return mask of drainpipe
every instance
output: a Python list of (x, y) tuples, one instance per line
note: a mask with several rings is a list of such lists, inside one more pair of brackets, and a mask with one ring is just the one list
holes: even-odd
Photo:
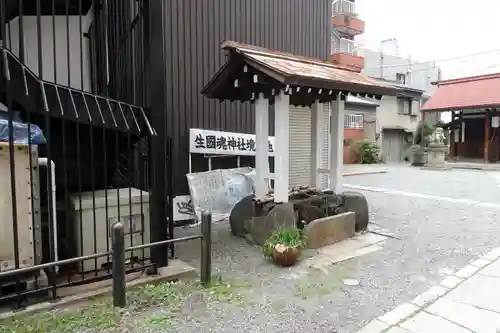
[[(52, 204), (53, 228), (53, 233), (52, 238), (53, 236), (54, 254), (54, 261), (58, 261), (58, 249), (57, 234), (57, 230), (56, 197), (56, 192), (55, 169), (55, 163), (52, 161), (50, 161), (51, 167), (51, 188)], [(47, 158), (38, 158), (39, 166), (45, 166), (48, 170), (48, 164), (49, 162)], [(56, 269), (57, 271), (57, 266)]]

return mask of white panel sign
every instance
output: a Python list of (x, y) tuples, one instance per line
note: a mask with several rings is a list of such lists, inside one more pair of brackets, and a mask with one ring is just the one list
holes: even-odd
[(498, 128), (500, 124), (500, 117), (498, 116), (493, 116), (491, 120), (492, 120), (491, 124), (492, 128)]
[[(216, 131), (200, 129), (190, 129), (190, 153), (210, 154), (219, 155), (252, 156), (256, 156), (256, 150), (255, 135), (253, 134), (236, 133)], [(274, 137), (269, 137), (269, 156), (274, 156), (275, 151), (274, 147), (275, 139)]]
[(173, 204), (173, 217), (174, 221), (178, 221), (191, 220), (195, 219), (195, 212), (193, 207), (192, 200), (190, 195), (184, 195), (182, 196), (178, 196), (174, 197)]

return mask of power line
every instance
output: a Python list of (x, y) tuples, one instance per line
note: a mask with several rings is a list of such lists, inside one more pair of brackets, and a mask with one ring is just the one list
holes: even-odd
[[(494, 50), (486, 51), (473, 54), (471, 54), (460, 56), (446, 58), (434, 60), (420, 62), (416, 62), (405, 64), (404, 64), (381, 66), (366, 68), (366, 70), (377, 69), (386, 68), (407, 67), (411, 65), (412, 66), (422, 64), (429, 64), (439, 62), (448, 62), (448, 61), (464, 59), (473, 57), (481, 55), (490, 54), (500, 52), (500, 49), (496, 49)], [(367, 50), (370, 51), (372, 50)]]

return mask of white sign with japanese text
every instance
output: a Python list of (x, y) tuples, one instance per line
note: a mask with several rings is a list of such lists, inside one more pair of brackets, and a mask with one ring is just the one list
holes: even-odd
[[(254, 134), (234, 133), (200, 129), (190, 129), (190, 153), (221, 155), (250, 156), (256, 156), (256, 145), (255, 140), (256, 136)], [(269, 156), (274, 156), (275, 152), (274, 146), (275, 142), (275, 138), (270, 136), (268, 141), (269, 151)]]
[(500, 127), (500, 117), (498, 116), (493, 116), (491, 119), (491, 124), (492, 128), (496, 128)]
[(174, 205), (173, 210), (173, 217), (174, 221), (192, 220), (196, 219), (195, 212), (193, 206), (192, 200), (190, 195), (183, 195), (174, 197), (173, 204)]

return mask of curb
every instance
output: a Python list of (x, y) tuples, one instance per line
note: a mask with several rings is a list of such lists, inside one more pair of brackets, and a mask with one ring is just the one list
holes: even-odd
[(456, 288), (462, 283), (495, 261), (500, 258), (500, 246), (483, 255), (474, 259), (461, 269), (443, 279), (440, 284), (432, 287), (415, 297), (412, 301), (405, 303), (386, 313), (372, 320), (365, 326), (355, 333), (387, 333), (399, 330), (398, 325), (419, 313), (432, 304)]
[(351, 176), (362, 175), (375, 174), (379, 174), (386, 173), (389, 171), (387, 170), (375, 170), (371, 171), (357, 171), (345, 173), (341, 174), (344, 176)]
[[(3, 320), (24, 315), (33, 315), (40, 312), (66, 308), (72, 306), (79, 306), (94, 299), (110, 293), (112, 286), (112, 280), (105, 280), (108, 286), (93, 289), (91, 284), (85, 286), (90, 290), (84, 291), (70, 296), (64, 297), (56, 301), (49, 301), (28, 306), (20, 311), (9, 311), (0, 314), (0, 320)], [(126, 287), (129, 288), (147, 284), (155, 284), (178, 280), (186, 280), (191, 279), (197, 276), (196, 269), (179, 260), (169, 260), (169, 266), (158, 269), (158, 275), (146, 276), (139, 276), (141, 274), (133, 273), (128, 276)]]

